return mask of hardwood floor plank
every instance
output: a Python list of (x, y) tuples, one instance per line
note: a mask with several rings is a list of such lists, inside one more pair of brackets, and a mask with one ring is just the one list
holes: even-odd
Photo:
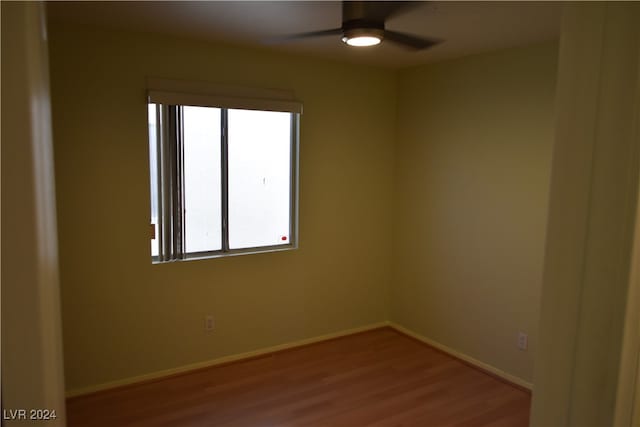
[(151, 382), (133, 385), (67, 400), (68, 426), (161, 427), (213, 426), (220, 427), (315, 426), (319, 427), (462, 426), (523, 427), (528, 425), (530, 394), (495, 378), (439, 351), (388, 328), (374, 330), (216, 367), (207, 368)]

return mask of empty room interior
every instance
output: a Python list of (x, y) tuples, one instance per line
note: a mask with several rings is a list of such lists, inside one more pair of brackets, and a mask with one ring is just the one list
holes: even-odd
[(484, 2), (219, 2), (2, 2), (2, 378), (3, 424), (88, 426), (640, 426), (638, 357), (640, 321), (637, 218), (640, 106), (638, 3)]

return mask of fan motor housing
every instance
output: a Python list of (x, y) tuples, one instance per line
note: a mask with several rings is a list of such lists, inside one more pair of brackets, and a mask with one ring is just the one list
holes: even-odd
[(344, 37), (348, 39), (365, 36), (370, 36), (379, 38), (381, 40), (383, 39), (385, 27), (383, 22), (378, 22), (359, 19), (356, 19), (345, 22), (343, 25), (343, 29)]
[(343, 22), (342, 28), (346, 31), (353, 29), (367, 29), (385, 31), (385, 26), (384, 22), (362, 19), (353, 19)]

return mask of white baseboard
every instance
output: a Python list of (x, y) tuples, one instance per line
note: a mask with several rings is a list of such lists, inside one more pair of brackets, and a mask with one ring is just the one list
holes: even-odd
[(491, 365), (487, 364), (455, 350), (412, 331), (393, 322), (388, 322), (389, 326), (397, 331), (412, 337), (424, 343), (437, 349), (454, 357), (462, 360), (480, 369), (491, 373), (509, 382), (529, 390), (532, 390), (533, 384), (499, 369)]
[(263, 355), (279, 351), (302, 346), (358, 333), (383, 327), (389, 326), (389, 322), (380, 322), (373, 324), (332, 333), (274, 346), (238, 354), (231, 355), (169, 369), (154, 372), (137, 376), (76, 389), (73, 389), (66, 392), (66, 397), (70, 398), (132, 384), (161, 378), (213, 366)]
[(305, 339), (247, 352), (223, 357), (141, 375), (67, 391), (66, 397), (71, 398), (119, 387), (161, 378), (191, 371), (223, 364), (302, 346), (384, 327), (391, 327), (399, 332), (412, 337), (424, 343), (481, 369), (489, 372), (507, 381), (529, 390), (533, 389), (531, 383), (507, 373), (495, 367), (480, 361), (421, 335), (393, 322), (380, 322), (368, 325)]

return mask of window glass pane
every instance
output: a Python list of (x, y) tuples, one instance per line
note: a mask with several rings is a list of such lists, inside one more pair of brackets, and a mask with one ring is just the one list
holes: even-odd
[(156, 104), (149, 104), (148, 109), (149, 146), (150, 166), (150, 183), (151, 223), (155, 228), (155, 238), (151, 240), (151, 252), (152, 256), (157, 256), (159, 251), (158, 226), (158, 174), (157, 141)]
[(229, 200), (229, 245), (232, 249), (289, 244), (290, 236), (291, 121), (291, 113), (242, 110), (228, 110)]
[(221, 173), (220, 158), (221, 154), (220, 117), (220, 109), (214, 108), (184, 106), (183, 110), (184, 148), (184, 190), (185, 214), (184, 218), (186, 253), (217, 250), (221, 250)]

